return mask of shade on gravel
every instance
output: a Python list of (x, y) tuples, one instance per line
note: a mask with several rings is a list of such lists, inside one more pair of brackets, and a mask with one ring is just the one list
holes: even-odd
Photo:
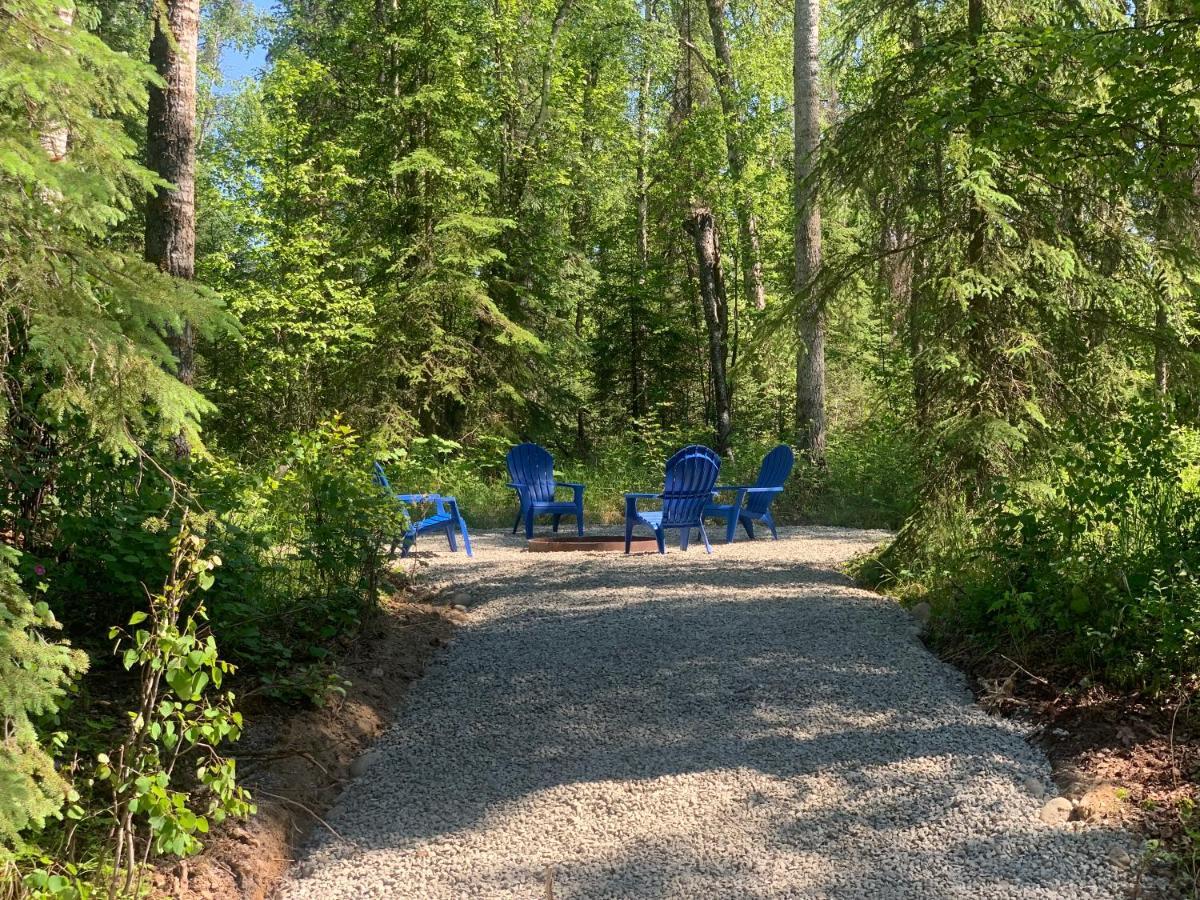
[(941, 898), (1125, 897), (1132, 875), (1108, 859), (1115, 846), (1136, 852), (1134, 839), (1121, 831), (1040, 822), (1037, 784), (1052, 790), (1047, 761), (1014, 724), (989, 717), (972, 702), (962, 675), (935, 658), (919, 643), (911, 617), (891, 601), (852, 587), (836, 566), (887, 537), (881, 533), (812, 527), (784, 529), (779, 542), (764, 540), (658, 554), (529, 554), (508, 534), (479, 533), (473, 561), (440, 548), (429, 556), (431, 577), (461, 585), (472, 619), (410, 694), (407, 707), (326, 819), (339, 836), (319, 832), (281, 889), (283, 898)]

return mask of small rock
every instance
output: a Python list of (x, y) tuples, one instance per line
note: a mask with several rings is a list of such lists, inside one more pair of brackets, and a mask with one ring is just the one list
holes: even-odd
[(1115, 784), (1105, 782), (1089, 789), (1080, 797), (1075, 812), (1075, 818), (1090, 821), (1096, 821), (1116, 816), (1121, 811), (1122, 801), (1118, 793), (1119, 787)]
[(1051, 825), (1060, 825), (1069, 822), (1073, 809), (1070, 800), (1064, 797), (1056, 797), (1047, 802), (1040, 811), (1039, 817), (1045, 823)]
[(1043, 783), (1035, 778), (1029, 777), (1024, 780), (1024, 786), (1026, 790), (1036, 798), (1042, 799), (1047, 792)]
[(378, 666), (370, 669), (370, 677), (375, 678), (382, 678), (384, 674), (384, 669)]
[(1115, 846), (1109, 850), (1107, 855), (1109, 860), (1114, 864), (1123, 868), (1128, 868), (1132, 861), (1129, 853), (1125, 849)]
[(911, 608), (910, 613), (915, 620), (923, 627), (927, 625), (931, 616), (931, 607), (929, 603), (922, 601)]
[(465, 613), (467, 608), (464, 605), (456, 603), (451, 606), (451, 609), (457, 612), (461, 612)]
[(352, 777), (360, 777), (372, 768), (379, 760), (379, 753), (372, 751), (358, 757), (350, 763), (349, 772)]

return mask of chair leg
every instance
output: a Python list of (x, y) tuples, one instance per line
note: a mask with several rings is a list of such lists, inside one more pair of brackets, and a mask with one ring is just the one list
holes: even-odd
[(769, 511), (763, 514), (763, 520), (767, 525), (771, 533), (774, 540), (778, 540), (778, 537), (775, 524), (772, 516)]
[(633, 520), (627, 516), (625, 522), (625, 553), (628, 554), (631, 552), (631, 544), (633, 528)]
[(460, 530), (463, 541), (465, 552), (468, 557), (473, 557), (473, 554), (466, 522), (461, 516), (458, 519), (458, 526)]
[(561, 514), (554, 514), (552, 520), (552, 531), (557, 534), (561, 518)]
[(736, 529), (739, 519), (739, 517), (735, 512), (728, 517), (726, 525), (726, 544), (732, 543), (735, 541)]
[(711, 555), (712, 549), (710, 542), (702, 521), (699, 527), (700, 534), (703, 540), (707, 553)]
[(524, 512), (523, 507), (519, 507), (512, 529), (512, 533), (516, 534), (522, 520)]
[(753, 525), (753, 521), (747, 516), (741, 516), (740, 520), (748, 536), (752, 540), (755, 538)]
[(577, 527), (577, 535), (581, 537), (584, 535), (584, 520), (582, 504), (577, 507), (576, 517)]
[(454, 522), (448, 522), (445, 527), (445, 532), (451, 552), (457, 552), (457, 544), (454, 532)]
[(534, 509), (531, 504), (526, 510), (525, 519), (525, 534), (527, 539), (531, 539), (533, 535)]
[(660, 554), (665, 555), (666, 551), (665, 542), (665, 530), (661, 528), (657, 528), (655, 531), (655, 535), (657, 543), (658, 551)]
[(691, 528), (688, 527), (681, 529), (681, 550), (685, 551), (689, 548)]

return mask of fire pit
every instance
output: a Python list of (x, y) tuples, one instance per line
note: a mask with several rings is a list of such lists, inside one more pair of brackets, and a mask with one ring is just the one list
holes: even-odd
[[(624, 537), (619, 535), (591, 535), (587, 536), (549, 536), (532, 538), (528, 542), (527, 549), (531, 552), (584, 551), (592, 552), (601, 551), (614, 551), (623, 552), (625, 548)], [(653, 536), (637, 536), (632, 539), (630, 548), (631, 553), (657, 551), (657, 543)]]

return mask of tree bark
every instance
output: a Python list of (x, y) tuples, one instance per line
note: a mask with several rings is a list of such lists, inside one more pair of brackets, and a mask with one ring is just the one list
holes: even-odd
[(720, 455), (727, 455), (732, 424), (730, 395), (727, 377), (728, 339), (728, 303), (721, 262), (718, 231), (712, 211), (707, 206), (693, 205), (684, 225), (694, 241), (698, 268), (697, 275), (708, 336), (709, 359), (713, 392), (716, 452)]
[[(62, 162), (67, 156), (70, 132), (68, 126), (62, 122), (53, 121), (45, 123), (38, 140), (52, 162)], [(76, 10), (72, 7), (60, 7), (55, 11), (65, 31), (73, 25)]]
[[(969, 219), (969, 232), (968, 263), (973, 267), (978, 265), (983, 257), (986, 233), (986, 226), (984, 213), (978, 201), (972, 200)], [(973, 113), (969, 130), (973, 145), (977, 143), (982, 133), (981, 117), (986, 88), (978, 73), (978, 63), (973, 57), (970, 66), (970, 100)], [(977, 48), (983, 32), (984, 22), (984, 0), (968, 0), (968, 42), (973, 51)]]
[(794, 203), (796, 212), (794, 242), (795, 290), (797, 309), (796, 425), (798, 445), (818, 464), (823, 462), (827, 443), (825, 405), (825, 310), (814, 289), (814, 282), (821, 265), (821, 221), (817, 187), (813, 177), (820, 137), (819, 68), (819, 32), (820, 0), (796, 0), (794, 23)]
[(755, 213), (742, 181), (744, 173), (744, 160), (739, 143), (738, 126), (741, 120), (734, 83), (731, 52), (724, 25), (726, 7), (725, 0), (706, 0), (714, 51), (718, 64), (715, 74), (716, 87), (722, 109), (724, 124), (723, 128), (730, 176), (734, 186), (736, 210), (743, 253), (743, 272), (745, 295), (760, 310), (765, 309), (765, 293), (763, 281), (760, 244)]
[[(647, 175), (649, 148), (649, 136), (647, 112), (651, 83), (652, 71), (647, 52), (643, 49), (636, 107), (637, 115), (636, 193), (636, 243), (638, 262), (637, 291), (630, 304), (630, 417), (636, 420), (644, 416), (644, 380), (642, 370), (642, 354), (644, 326), (641, 320), (640, 308), (645, 299), (649, 273), (649, 189)], [(644, 17), (647, 28), (654, 14), (652, 2), (645, 2)]]
[[(168, 0), (155, 17), (149, 58), (165, 85), (150, 87), (147, 135), (147, 167), (171, 184), (172, 188), (160, 188), (149, 199), (146, 212), (145, 251), (147, 260), (174, 277), (189, 280), (194, 279), (195, 255), (195, 166), (196, 72), (199, 25), (199, 0)], [(182, 384), (194, 384), (194, 335), (188, 322), (168, 336), (178, 364), (177, 373)], [(175, 439), (176, 455), (186, 459), (191, 449), (184, 434)]]

